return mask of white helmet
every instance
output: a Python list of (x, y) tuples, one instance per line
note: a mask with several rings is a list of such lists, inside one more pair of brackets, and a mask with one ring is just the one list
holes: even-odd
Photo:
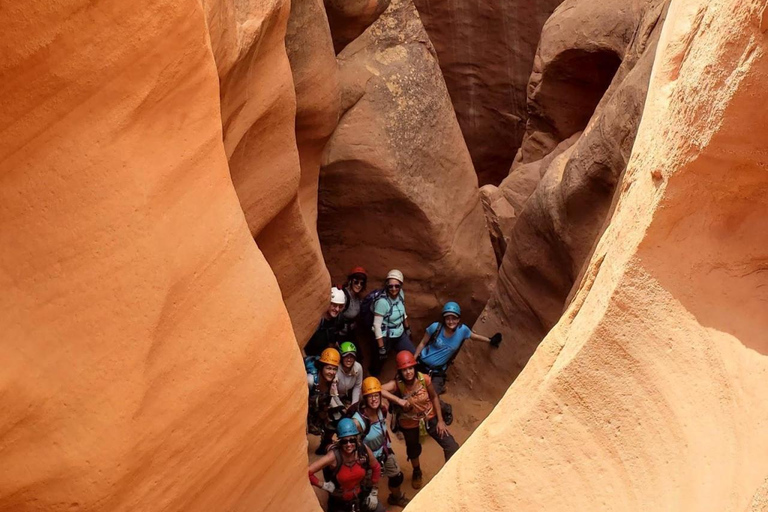
[(344, 292), (340, 289), (336, 287), (331, 287), (331, 304), (346, 305), (346, 298)]
[(402, 272), (396, 269), (393, 269), (388, 272), (386, 279), (388, 280), (390, 279), (394, 279), (398, 280), (402, 285), (404, 282), (404, 277)]

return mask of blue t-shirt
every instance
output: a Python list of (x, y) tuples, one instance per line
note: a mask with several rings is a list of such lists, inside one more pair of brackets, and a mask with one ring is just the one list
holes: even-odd
[[(439, 368), (445, 365), (459, 349), (463, 341), (471, 336), (471, 329), (464, 324), (460, 324), (452, 336), (447, 336), (444, 329), (441, 330), (434, 342), (430, 343), (424, 348), (420, 354), (420, 358), (422, 362), (431, 368)], [(442, 324), (436, 322), (427, 327), (427, 332), (431, 337)]]
[[(384, 450), (388, 445), (386, 430), (387, 428), (385, 418), (381, 410), (379, 410), (378, 415), (379, 421), (372, 423), (369, 431), (363, 441), (366, 446), (371, 449), (377, 459), (381, 458)], [(368, 417), (363, 415), (358, 411), (351, 417), (358, 422), (364, 430), (370, 422)]]
[(397, 338), (403, 334), (404, 330), (405, 311), (404, 296), (404, 292), (400, 291), (396, 299), (393, 300), (386, 295), (378, 298), (374, 305), (374, 314), (383, 316), (382, 330), (385, 337)]

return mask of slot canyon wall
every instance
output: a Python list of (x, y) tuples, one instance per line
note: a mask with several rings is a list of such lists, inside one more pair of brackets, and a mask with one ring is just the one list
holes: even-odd
[(434, 0), (415, 0), (415, 4), (431, 41), (434, 45), (462, 132), (470, 153), (481, 185), (490, 184), (497, 185), (508, 175), (516, 153), (523, 139), (527, 122), (526, 90), (543, 25), (562, 0), (495, 0), (480, 2), (469, 0), (438, 1)]
[[(220, 79), (221, 111), (225, 146), (233, 182), (251, 231), (276, 276), (298, 340), (305, 341), (310, 337), (328, 301), (330, 282), (316, 234), (316, 198), (319, 169), (318, 145), (322, 146), (338, 115), (338, 100), (334, 100), (335, 77), (333, 66), (320, 75), (318, 67), (329, 62), (322, 60), (323, 50), (329, 42), (328, 30), (305, 30), (310, 24), (305, 21), (322, 15), (322, 9), (313, 8), (312, 2), (299, 2), (294, 10), (291, 34), (285, 38), (292, 4), (287, 0), (231, 2), (224, 0), (204, 0), (204, 5), (212, 48)], [(317, 41), (317, 49), (303, 48), (301, 38), (311, 34)], [(315, 89), (307, 87), (306, 80), (318, 79)], [(302, 51), (312, 51), (316, 61), (302, 55)], [(286, 45), (293, 56), (293, 70), (286, 49)], [(294, 89), (293, 71), (297, 75), (298, 89)]]
[(768, 323), (768, 248), (765, 225), (768, 208), (768, 153), (766, 149), (768, 57), (768, 9), (762, 0), (672, 0), (661, 38), (640, 127), (611, 222), (596, 246), (567, 310), (490, 416), (428, 486), (413, 499), (408, 512), (433, 510), (436, 502), (446, 512), (521, 510), (633, 510), (764, 511), (768, 505), (768, 405), (768, 345), (765, 334)]
[[(482, 191), (497, 254), (501, 262), (498, 283), (475, 329), (483, 333), (503, 332), (506, 341), (489, 362), (488, 347), (470, 345), (459, 358), (460, 378), (477, 391), (498, 399), (527, 362), (544, 336), (560, 318), (570, 293), (609, 218), (614, 194), (628, 161), (641, 116), (652, 65), (667, 3), (662, 0), (633, 0), (617, 10), (615, 4), (575, 0), (565, 0), (545, 24), (529, 87), (529, 117), (526, 135), (511, 173), (498, 188), (487, 184)], [(477, 378), (488, 374), (489, 365), (498, 379)]]
[(438, 317), (443, 302), (458, 299), (468, 319), (476, 319), (488, 298), (496, 269), (477, 187), (477, 179), (432, 47), (411, 0), (392, 0), (385, 12), (358, 37), (343, 48), (338, 57), (342, 96), (342, 117), (327, 146), (321, 171), (319, 231), (326, 262), (334, 278), (341, 279), (352, 266), (365, 265), (376, 287), (391, 267), (404, 271), (409, 315), (417, 332)]
[[(274, 105), (290, 109), (292, 85), (285, 52), (268, 48), (282, 45), (282, 35), (269, 33), (270, 23), (284, 24), (289, 11), (278, 4), (262, 18), (253, 10), (249, 36), (230, 31), (241, 13), (226, 13), (220, 5), (209, 4), (205, 13), (197, 1), (123, 2), (33, 1), (4, 6), (0, 13), (4, 29), (0, 35), (0, 93), (0, 329), (2, 336), (0, 379), (0, 510), (17, 512), (36, 511), (275, 510), (318, 511), (317, 501), (306, 481), (305, 385), (296, 340), (273, 272), (251, 236), (256, 220), (272, 222), (295, 201), (298, 179), (296, 151), (280, 138), (293, 138), (293, 117), (283, 132)], [(283, 157), (286, 175), (272, 176), (266, 184), (273, 193), (248, 206), (245, 217), (233, 185), (230, 164), (247, 155), (262, 163)], [(260, 84), (258, 102), (234, 76), (253, 73), (251, 58), (277, 68)], [(250, 153), (242, 144), (259, 140), (253, 121), (274, 137), (272, 153)], [(246, 40), (261, 29), (262, 44), (257, 51)], [(280, 473), (265, 462), (281, 459)]]

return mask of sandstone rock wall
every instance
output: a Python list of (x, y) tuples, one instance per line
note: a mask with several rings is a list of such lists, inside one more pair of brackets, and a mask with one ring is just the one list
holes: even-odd
[(351, 42), (363, 33), (389, 6), (390, 0), (325, 0), (324, 4), (333, 38), (334, 49), (338, 53)]
[[(310, 337), (322, 312), (327, 306), (330, 283), (314, 227), (316, 213), (313, 204), (317, 186), (317, 141), (323, 140), (329, 119), (311, 121), (311, 110), (332, 120), (335, 114), (331, 96), (334, 86), (332, 68), (324, 75), (316, 75), (318, 69), (298, 64), (302, 58), (294, 52), (300, 78), (306, 79), (303, 74), (326, 78), (312, 94), (328, 100), (329, 104), (313, 107), (304, 82), (300, 82), (298, 93), (304, 95), (299, 116), (301, 147), (297, 149), (296, 124), (296, 93), (285, 42), (290, 9), (289, 0), (250, 0), (234, 3), (221, 0), (203, 0), (221, 86), (221, 115), (226, 149), (233, 181), (250, 229), (277, 278), (298, 340), (301, 344)], [(320, 10), (301, 2), (297, 8), (309, 11), (295, 15), (322, 22)], [(321, 55), (326, 41), (320, 27), (312, 33), (318, 35), (316, 54)], [(302, 123), (320, 122), (314, 133)]]
[[(542, 158), (516, 166), (497, 191), (485, 186), (486, 203), (495, 215), (490, 216), (498, 231), (511, 230), (495, 236), (497, 252), (505, 247), (497, 286), (476, 327), (482, 333), (501, 331), (508, 341), (494, 356), (492, 364), (496, 373), (507, 378), (478, 380), (480, 387), (498, 398), (531, 356), (541, 340), (561, 316), (571, 290), (609, 218), (616, 187), (625, 169), (640, 120), (657, 41), (662, 27), (666, 2), (659, 0), (640, 0), (632, 4), (612, 24), (606, 21), (615, 6), (580, 0), (566, 0), (547, 23), (537, 58), (539, 73), (533, 72), (531, 84), (532, 111), (557, 113), (559, 121), (552, 115), (532, 116), (530, 125), (535, 127), (519, 152), (528, 155), (545, 151)], [(587, 97), (559, 78), (605, 65), (606, 55), (620, 55), (621, 63), (586, 126), (582, 126), (585, 104), (570, 109), (571, 99)], [(487, 372), (487, 347), (473, 346), (466, 352), (464, 364), (458, 365), (469, 383)], [(577, 89), (596, 84), (573, 79)], [(569, 71), (563, 68), (563, 55), (570, 55), (564, 61), (577, 67)], [(570, 133), (579, 126), (585, 130)], [(602, 85), (591, 94), (603, 91)]]
[[(227, 160), (237, 145), (223, 145), (218, 77), (203, 11), (197, 1), (122, 2), (70, 0), (56, 3), (36, 1), (4, 6), (0, 13), (0, 67), (2, 102), (0, 112), (0, 326), (3, 342), (0, 348), (0, 510), (9, 511), (317, 511), (317, 504), (306, 480), (305, 389), (297, 344), (273, 274), (251, 236), (231, 182)], [(249, 211), (250, 218), (271, 218), (278, 206), (267, 201)], [(280, 459), (280, 472), (274, 472), (272, 462)], [(232, 121), (230, 132), (245, 127)]]
[(489, 183), (498, 185), (507, 175), (525, 132), (527, 116), (526, 103), (526, 90), (542, 28), (546, 20), (562, 0), (495, 0), (480, 2), (469, 0), (437, 1), (433, 0), (414, 0), (418, 11), (436, 51), (455, 110), (481, 185)]
[(418, 329), (438, 316), (441, 302), (457, 299), (466, 310), (468, 320), (476, 317), (488, 295), (495, 267), (477, 190), (477, 179), (453, 111), (434, 52), (413, 5), (409, 0), (393, 0), (388, 9), (378, 20), (339, 54), (343, 116), (328, 145), (321, 174), (319, 231), (327, 264), (334, 278), (341, 279), (350, 267), (361, 264), (368, 268), (373, 286), (377, 286), (391, 267), (399, 268), (405, 273), (409, 315)]
[(766, 424), (768, 420), (768, 343), (764, 334), (768, 325), (768, 249), (764, 220), (768, 214), (768, 180), (765, 141), (768, 67), (765, 2), (753, 0), (673, 0), (662, 36), (641, 126), (612, 221), (596, 248), (570, 306), (495, 410), (430, 484), (416, 496), (407, 511), (431, 511), (438, 500), (443, 511), (564, 510), (634, 511), (655, 510), (749, 511), (764, 510), (768, 469)]

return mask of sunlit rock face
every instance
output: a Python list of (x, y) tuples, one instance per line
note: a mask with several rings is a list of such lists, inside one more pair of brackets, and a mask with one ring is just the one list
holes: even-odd
[[(205, 0), (203, 4), (220, 82), (221, 116), (225, 148), (233, 181), (251, 232), (276, 276), (298, 340), (303, 343), (310, 337), (322, 312), (327, 306), (330, 281), (317, 238), (315, 224), (316, 211), (313, 201), (317, 189), (317, 170), (311, 162), (314, 158), (310, 131), (301, 131), (302, 146), (297, 148), (297, 101), (293, 75), (286, 48), (299, 42), (286, 36), (291, 9), (289, 0), (249, 0), (234, 3), (222, 0)], [(318, 84), (317, 92), (334, 87), (332, 67)], [(318, 31), (316, 55), (322, 56), (327, 32)], [(304, 94), (299, 114), (305, 123), (311, 100)], [(300, 18), (311, 16), (298, 10), (313, 8), (302, 3), (294, 14), (295, 24), (301, 24)], [(294, 50), (297, 72), (300, 82), (304, 74), (313, 72), (298, 63), (300, 59)], [(332, 119), (336, 114), (331, 103), (322, 106), (323, 113)], [(316, 21), (322, 23), (322, 11), (315, 10)]]
[[(616, 191), (630, 155), (642, 112), (657, 44), (666, 12), (665, 0), (637, 0), (617, 12), (615, 6), (579, 0), (569, 0), (560, 5), (545, 26), (529, 88), (529, 111), (528, 133), (509, 177), (498, 188), (487, 186), (482, 189), (491, 227), (495, 227), (494, 246), (501, 264), (497, 286), (476, 327), (482, 333), (502, 332), (508, 341), (495, 355), (492, 363), (494, 372), (506, 378), (478, 380), (478, 385), (495, 397), (501, 396), (508, 384), (522, 369), (544, 336), (560, 318), (569, 296), (608, 221)], [(467, 381), (488, 373), (483, 347), (470, 346), (467, 363), (460, 366)]]
[[(251, 235), (232, 184), (228, 160), (236, 146), (223, 137), (219, 77), (204, 13), (197, 1), (29, 1), (0, 8), (0, 74), (3, 78), (0, 112), (0, 354), (0, 511), (188, 511), (319, 510), (306, 478), (305, 386), (296, 340), (275, 277)], [(248, 215), (270, 219), (280, 207), (268, 202)]]
[(768, 418), (768, 342), (765, 335), (768, 324), (768, 247), (764, 222), (768, 211), (768, 159), (765, 148), (768, 65), (764, 1), (673, 0), (661, 37), (639, 131), (608, 228), (599, 240), (565, 314), (541, 344), (532, 359), (488, 419), (406, 510), (430, 511), (438, 501), (443, 511), (562, 510), (642, 511), (647, 510), (765, 510), (768, 439), (765, 428)]
[(488, 295), (496, 270), (477, 189), (477, 179), (460, 130), (433, 49), (411, 1), (393, 0), (386, 12), (339, 54), (343, 116), (327, 147), (321, 175), (319, 230), (327, 263), (333, 276), (343, 276), (350, 267), (362, 264), (371, 272), (372, 285), (377, 287), (390, 268), (398, 268), (405, 273), (408, 314), (417, 328), (438, 317), (444, 301), (459, 300), (469, 321), (477, 317)]

